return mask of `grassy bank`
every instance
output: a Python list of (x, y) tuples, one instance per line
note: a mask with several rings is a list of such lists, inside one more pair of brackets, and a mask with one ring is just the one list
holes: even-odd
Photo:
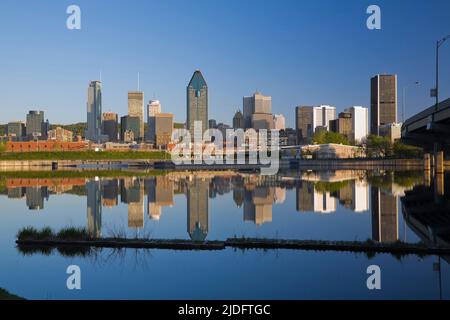
[(0, 152), (0, 161), (20, 161), (43, 160), (74, 160), (83, 160), (81, 161), (96, 160), (161, 160), (170, 159), (170, 155), (164, 151), (150, 151), (146, 152), (130, 151), (107, 151), (99, 152), (89, 151), (67, 152), (41, 152), (19, 153), (14, 153)]

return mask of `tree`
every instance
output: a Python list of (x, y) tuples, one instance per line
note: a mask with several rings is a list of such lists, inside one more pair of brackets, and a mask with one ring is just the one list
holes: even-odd
[(398, 141), (394, 143), (393, 148), (393, 152), (395, 157), (400, 158), (422, 158), (423, 156), (423, 149), (413, 146), (404, 144), (399, 141)]
[(399, 141), (392, 143), (388, 137), (382, 137), (375, 135), (370, 135), (367, 139), (366, 145), (367, 153), (367, 157), (377, 158), (375, 157), (387, 158), (391, 157), (398, 158), (419, 158), (423, 157), (423, 150), (420, 148), (414, 146), (406, 145)]
[(393, 146), (391, 140), (387, 137), (383, 137), (375, 135), (369, 135), (367, 139), (366, 145), (367, 151), (367, 156), (371, 158), (375, 158), (379, 157), (383, 158), (390, 157), (393, 155)]
[(329, 143), (335, 144), (350, 145), (350, 143), (347, 137), (341, 134), (329, 131), (322, 130), (320, 131), (315, 133), (313, 137), (313, 143), (316, 144), (331, 144)]

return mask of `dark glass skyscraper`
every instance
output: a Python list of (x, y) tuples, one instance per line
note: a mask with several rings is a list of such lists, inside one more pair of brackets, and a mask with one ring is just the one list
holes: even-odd
[[(187, 88), (187, 119), (186, 124), (187, 128), (190, 132), (193, 140), (194, 132), (194, 123), (199, 120), (202, 124), (202, 130), (204, 131), (209, 128), (208, 107), (208, 87), (204, 78), (201, 71), (197, 70), (192, 77)], [(203, 131), (201, 134), (203, 135)]]
[(87, 122), (86, 139), (97, 143), (101, 142), (102, 136), (102, 83), (99, 81), (92, 81), (89, 86), (88, 91), (87, 114)]

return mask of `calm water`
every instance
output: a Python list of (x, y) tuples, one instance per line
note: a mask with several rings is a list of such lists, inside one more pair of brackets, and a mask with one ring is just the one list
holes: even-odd
[[(345, 171), (331, 172), (291, 172), (272, 177), (234, 173), (208, 174), (170, 174), (166, 176), (87, 179), (1, 179), (0, 194), (0, 286), (15, 294), (31, 299), (293, 299), (387, 299), (420, 298), (429, 299), (450, 298), (450, 258), (408, 256), (398, 257), (382, 254), (369, 257), (364, 254), (280, 250), (270, 251), (255, 250), (245, 251), (229, 249), (217, 252), (191, 252), (156, 250), (102, 250), (86, 257), (61, 255), (57, 250), (48, 255), (40, 253), (25, 255), (19, 252), (15, 245), (17, 230), (27, 226), (43, 227), (49, 226), (56, 230), (69, 226), (85, 227), (93, 234), (106, 237), (115, 235), (164, 239), (221, 240), (237, 236), (288, 239), (349, 240), (392, 242), (399, 240), (410, 242), (446, 243), (450, 241), (450, 206), (444, 178), (430, 180), (421, 173)], [(74, 292), (66, 289), (66, 268), (74, 263), (82, 269), (82, 290)], [(366, 268), (371, 265), (380, 265), (382, 272), (382, 291), (368, 291)]]

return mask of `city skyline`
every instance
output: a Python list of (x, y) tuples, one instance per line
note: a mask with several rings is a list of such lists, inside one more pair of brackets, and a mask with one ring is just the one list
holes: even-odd
[[(437, 1), (432, 9), (423, 1), (416, 1), (416, 5), (406, 10), (401, 2), (394, 3), (385, 1), (379, 2), (383, 15), (383, 26), (381, 31), (370, 31), (365, 26), (367, 2), (339, 4), (325, 0), (320, 4), (285, 1), (283, 6), (276, 6), (275, 2), (262, 3), (249, 18), (255, 25), (243, 27), (242, 21), (252, 4), (205, 3), (198, 12), (188, 11), (197, 19), (188, 19), (199, 31), (208, 27), (210, 34), (201, 32), (206, 42), (198, 47), (187, 45), (193, 38), (182, 31), (182, 27), (189, 17), (180, 19), (179, 13), (188, 8), (186, 3), (176, 2), (170, 8), (159, 2), (129, 6), (108, 3), (110, 12), (101, 11), (104, 2), (89, 3), (81, 0), (79, 4), (83, 12), (83, 29), (78, 32), (65, 29), (64, 5), (55, 5), (48, 1), (29, 5), (34, 14), (26, 17), (38, 29), (39, 49), (33, 46), (37, 43), (16, 17), (23, 14), (20, 2), (5, 2), (1, 4), (1, 12), (8, 12), (0, 24), (16, 29), (16, 39), (5, 36), (2, 41), (9, 49), (0, 54), (0, 58), (13, 62), (5, 66), (0, 84), (3, 88), (0, 104), (5, 112), (0, 119), (1, 124), (22, 118), (22, 114), (29, 110), (45, 110), (52, 122), (64, 124), (84, 121), (85, 87), (88, 80), (101, 78), (104, 84), (103, 112), (114, 111), (121, 115), (127, 113), (127, 92), (135, 88), (136, 74), (141, 73), (141, 90), (163, 102), (167, 111), (176, 115), (175, 122), (185, 122), (185, 85), (191, 72), (199, 68), (204, 72), (211, 92), (209, 106), (210, 117), (231, 125), (235, 109), (241, 106), (241, 98), (251, 92), (259, 90), (273, 97), (274, 113), (291, 115), (296, 105), (333, 104), (339, 112), (354, 105), (370, 106), (370, 90), (367, 79), (376, 74), (387, 73), (398, 74), (398, 89), (418, 80), (422, 86), (408, 91), (406, 118), (433, 103), (428, 90), (434, 86), (434, 42), (447, 33), (444, 12), (448, 12), (450, 5), (444, 1)], [(122, 10), (141, 21), (136, 36), (148, 36), (150, 40), (140, 45), (140, 50), (127, 53), (118, 47), (131, 41), (125, 38), (137, 24), (126, 19), (118, 26), (109, 24), (110, 16)], [(441, 100), (450, 97), (448, 63), (449, 50), (441, 50)], [(154, 26), (162, 20), (147, 22), (144, 15), (148, 8), (159, 12), (168, 31)], [(284, 17), (287, 22), (269, 28), (263, 25), (266, 10), (275, 18)], [(94, 59), (88, 61), (84, 49), (92, 45), (97, 40), (102, 46)], [(255, 45), (263, 36), (267, 39), (268, 50), (256, 52)], [(21, 90), (27, 94), (18, 95), (12, 84), (21, 79)], [(324, 17), (318, 23), (310, 19), (316, 13)], [(149, 55), (145, 49), (149, 46), (160, 48)], [(248, 54), (236, 49), (243, 46), (247, 40)], [(287, 117), (287, 127), (294, 127), (293, 117)], [(382, 45), (391, 48), (383, 53), (375, 49)], [(333, 15), (338, 5), (342, 15)], [(62, 45), (55, 49), (52, 40)], [(224, 50), (207, 50), (216, 46)], [(325, 3), (328, 10), (319, 11)], [(116, 65), (118, 61), (124, 64), (121, 68)], [(333, 51), (325, 50), (333, 44)], [(208, 17), (207, 12), (217, 13)], [(237, 22), (235, 27), (228, 20)], [(399, 106), (403, 99), (399, 96)]]

